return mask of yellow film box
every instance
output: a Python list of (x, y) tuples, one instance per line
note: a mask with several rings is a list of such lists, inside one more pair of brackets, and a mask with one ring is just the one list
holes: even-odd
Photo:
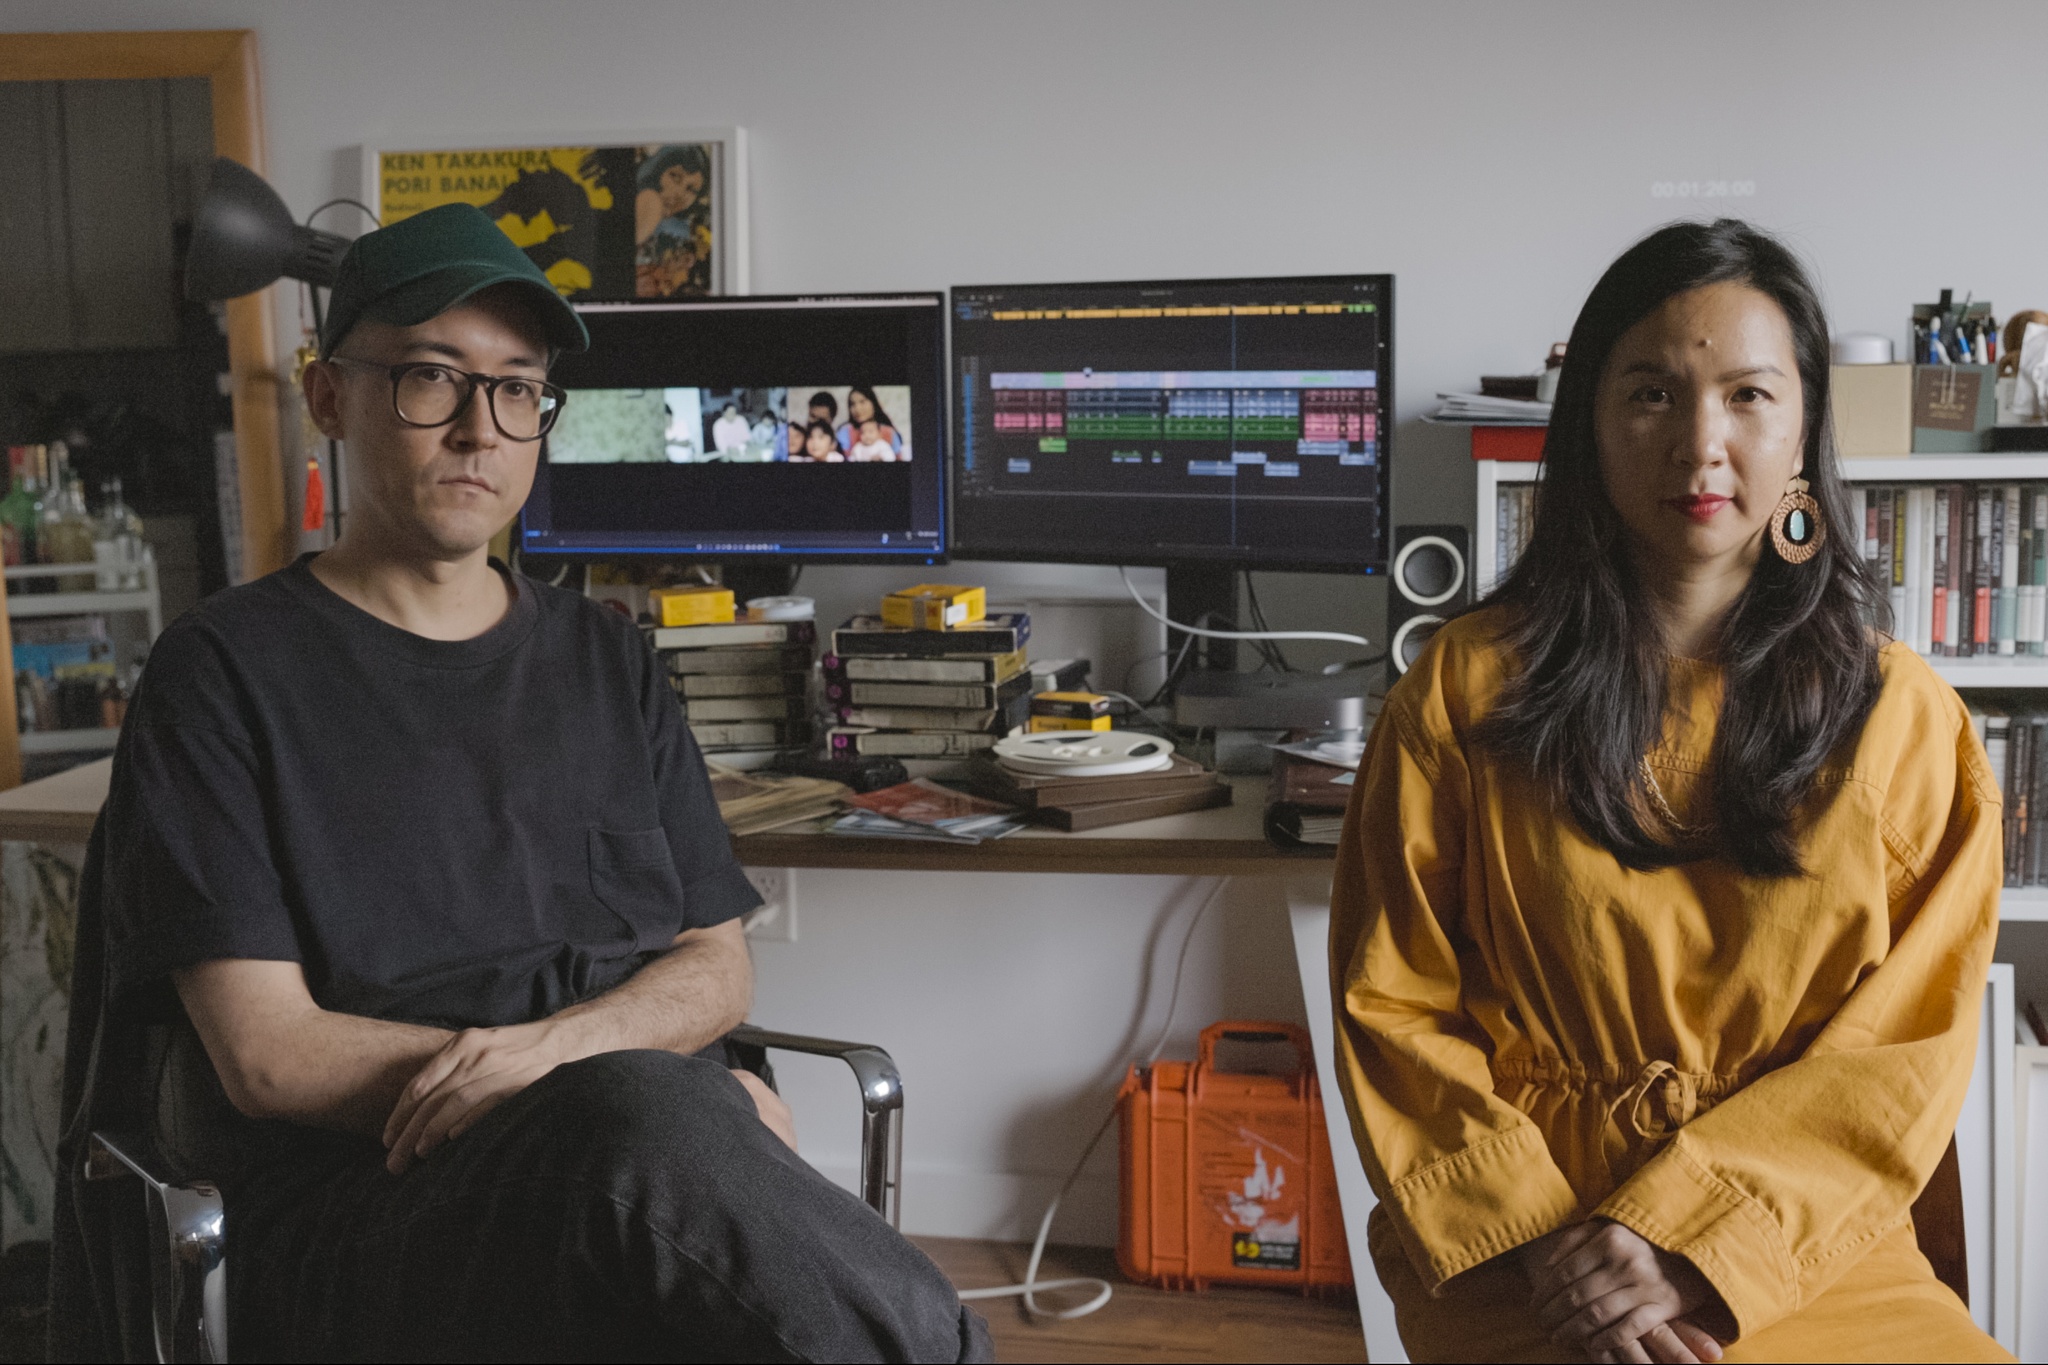
[(729, 588), (689, 585), (654, 589), (649, 592), (649, 610), (661, 627), (673, 627), (733, 622), (735, 618), (735, 596)]
[(881, 600), (881, 616), (886, 625), (900, 628), (922, 630), (946, 630), (979, 621), (986, 616), (986, 588), (978, 586), (934, 584), (920, 584), (891, 593)]
[(1075, 690), (1051, 690), (1034, 694), (1029, 707), (1033, 715), (1083, 719), (1109, 716), (1112, 703), (1107, 695)]

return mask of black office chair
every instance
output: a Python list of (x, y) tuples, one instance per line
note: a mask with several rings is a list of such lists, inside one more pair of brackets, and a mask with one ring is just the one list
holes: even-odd
[[(149, 1284), (156, 1356), (160, 1362), (228, 1362), (225, 1208), (217, 1186), (202, 1175), (178, 1171), (145, 1133), (93, 1131), (88, 1140), (82, 1174), (87, 1181), (139, 1177), (150, 1246)], [(894, 1061), (880, 1047), (783, 1033), (744, 1025), (727, 1036), (747, 1070), (763, 1074), (766, 1051), (777, 1050), (840, 1058), (849, 1065), (860, 1085), (863, 1105), (861, 1197), (893, 1226), (900, 1225), (900, 1183), (902, 1087)]]
[[(99, 903), (101, 829), (94, 827), (79, 884), (77, 952), (65, 1081), (66, 1134), (59, 1146), (59, 1192), (53, 1263), (51, 1331), (52, 1359), (134, 1357), (150, 1346), (157, 1361), (224, 1362), (228, 1359), (226, 1217), (220, 1189), (204, 1172), (181, 1169), (155, 1141), (154, 1096), (144, 1078), (160, 1071), (165, 1029), (107, 1025), (104, 1016), (104, 942)], [(769, 1050), (838, 1057), (852, 1069), (860, 1087), (863, 1112), (860, 1195), (878, 1214), (899, 1227), (902, 1093), (900, 1074), (888, 1053), (876, 1046), (790, 1034), (743, 1025), (726, 1038), (735, 1062), (774, 1085)], [(138, 1178), (142, 1227), (102, 1193), (106, 1182)], [(183, 1041), (211, 1083), (212, 1071), (187, 1024)]]

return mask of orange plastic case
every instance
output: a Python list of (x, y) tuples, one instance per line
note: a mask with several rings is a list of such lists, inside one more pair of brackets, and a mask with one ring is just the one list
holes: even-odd
[[(1128, 1278), (1167, 1288), (1203, 1289), (1215, 1282), (1297, 1288), (1306, 1293), (1342, 1290), (1353, 1282), (1320, 1092), (1306, 1031), (1290, 1023), (1225, 1020), (1202, 1031), (1197, 1062), (1160, 1061), (1148, 1069), (1131, 1068), (1120, 1089), (1120, 1193), (1119, 1266)], [(1221, 1040), (1293, 1043), (1299, 1063), (1293, 1076), (1219, 1072), (1215, 1065), (1216, 1045)]]

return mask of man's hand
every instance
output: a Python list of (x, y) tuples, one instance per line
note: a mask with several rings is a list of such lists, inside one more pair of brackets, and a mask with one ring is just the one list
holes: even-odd
[[(563, 1046), (560, 1035), (543, 1022), (499, 1028), (467, 1030), (452, 1037), (404, 1089), (386, 1125), (382, 1139), (389, 1150), (386, 1168), (398, 1175), (443, 1144), (460, 1137), (500, 1103), (572, 1058)], [(779, 1095), (753, 1074), (735, 1069), (732, 1073), (748, 1093), (762, 1122), (794, 1152), (798, 1149), (793, 1113)]]
[(1531, 1307), (1553, 1331), (1557, 1344), (1584, 1350), (1592, 1361), (1669, 1362), (1673, 1365), (1711, 1365), (1722, 1357), (1721, 1345), (1686, 1316), (1719, 1304), (1718, 1295), (1689, 1260), (1662, 1250), (1619, 1223), (1595, 1220), (1558, 1230), (1524, 1248), (1522, 1264), (1532, 1287)]
[(402, 1174), (417, 1159), (461, 1135), (505, 1099), (521, 1091), (573, 1056), (566, 1050), (548, 1020), (514, 1026), (465, 1030), (452, 1037), (405, 1086), (385, 1125), (382, 1140), (389, 1151), (386, 1166), (394, 1174)]

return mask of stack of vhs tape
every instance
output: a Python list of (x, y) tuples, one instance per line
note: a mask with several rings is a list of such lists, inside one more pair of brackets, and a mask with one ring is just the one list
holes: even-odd
[(761, 621), (742, 619), (728, 622), (653, 628), (651, 643), (667, 669), (693, 735), (707, 755), (732, 768), (760, 767), (784, 751), (806, 749), (813, 737), (808, 690), (816, 636), (813, 620)]
[[(1019, 613), (992, 615), (945, 628), (899, 629), (877, 616), (856, 616), (834, 631), (824, 666), (824, 691), (829, 723), (828, 746), (837, 755), (884, 755), (906, 758), (963, 758), (983, 750), (1028, 719), (1035, 675), (1028, 661), (1029, 617)], [(1076, 686), (1086, 672), (1085, 660), (1068, 662), (1065, 674), (1035, 678), (1038, 686)]]

